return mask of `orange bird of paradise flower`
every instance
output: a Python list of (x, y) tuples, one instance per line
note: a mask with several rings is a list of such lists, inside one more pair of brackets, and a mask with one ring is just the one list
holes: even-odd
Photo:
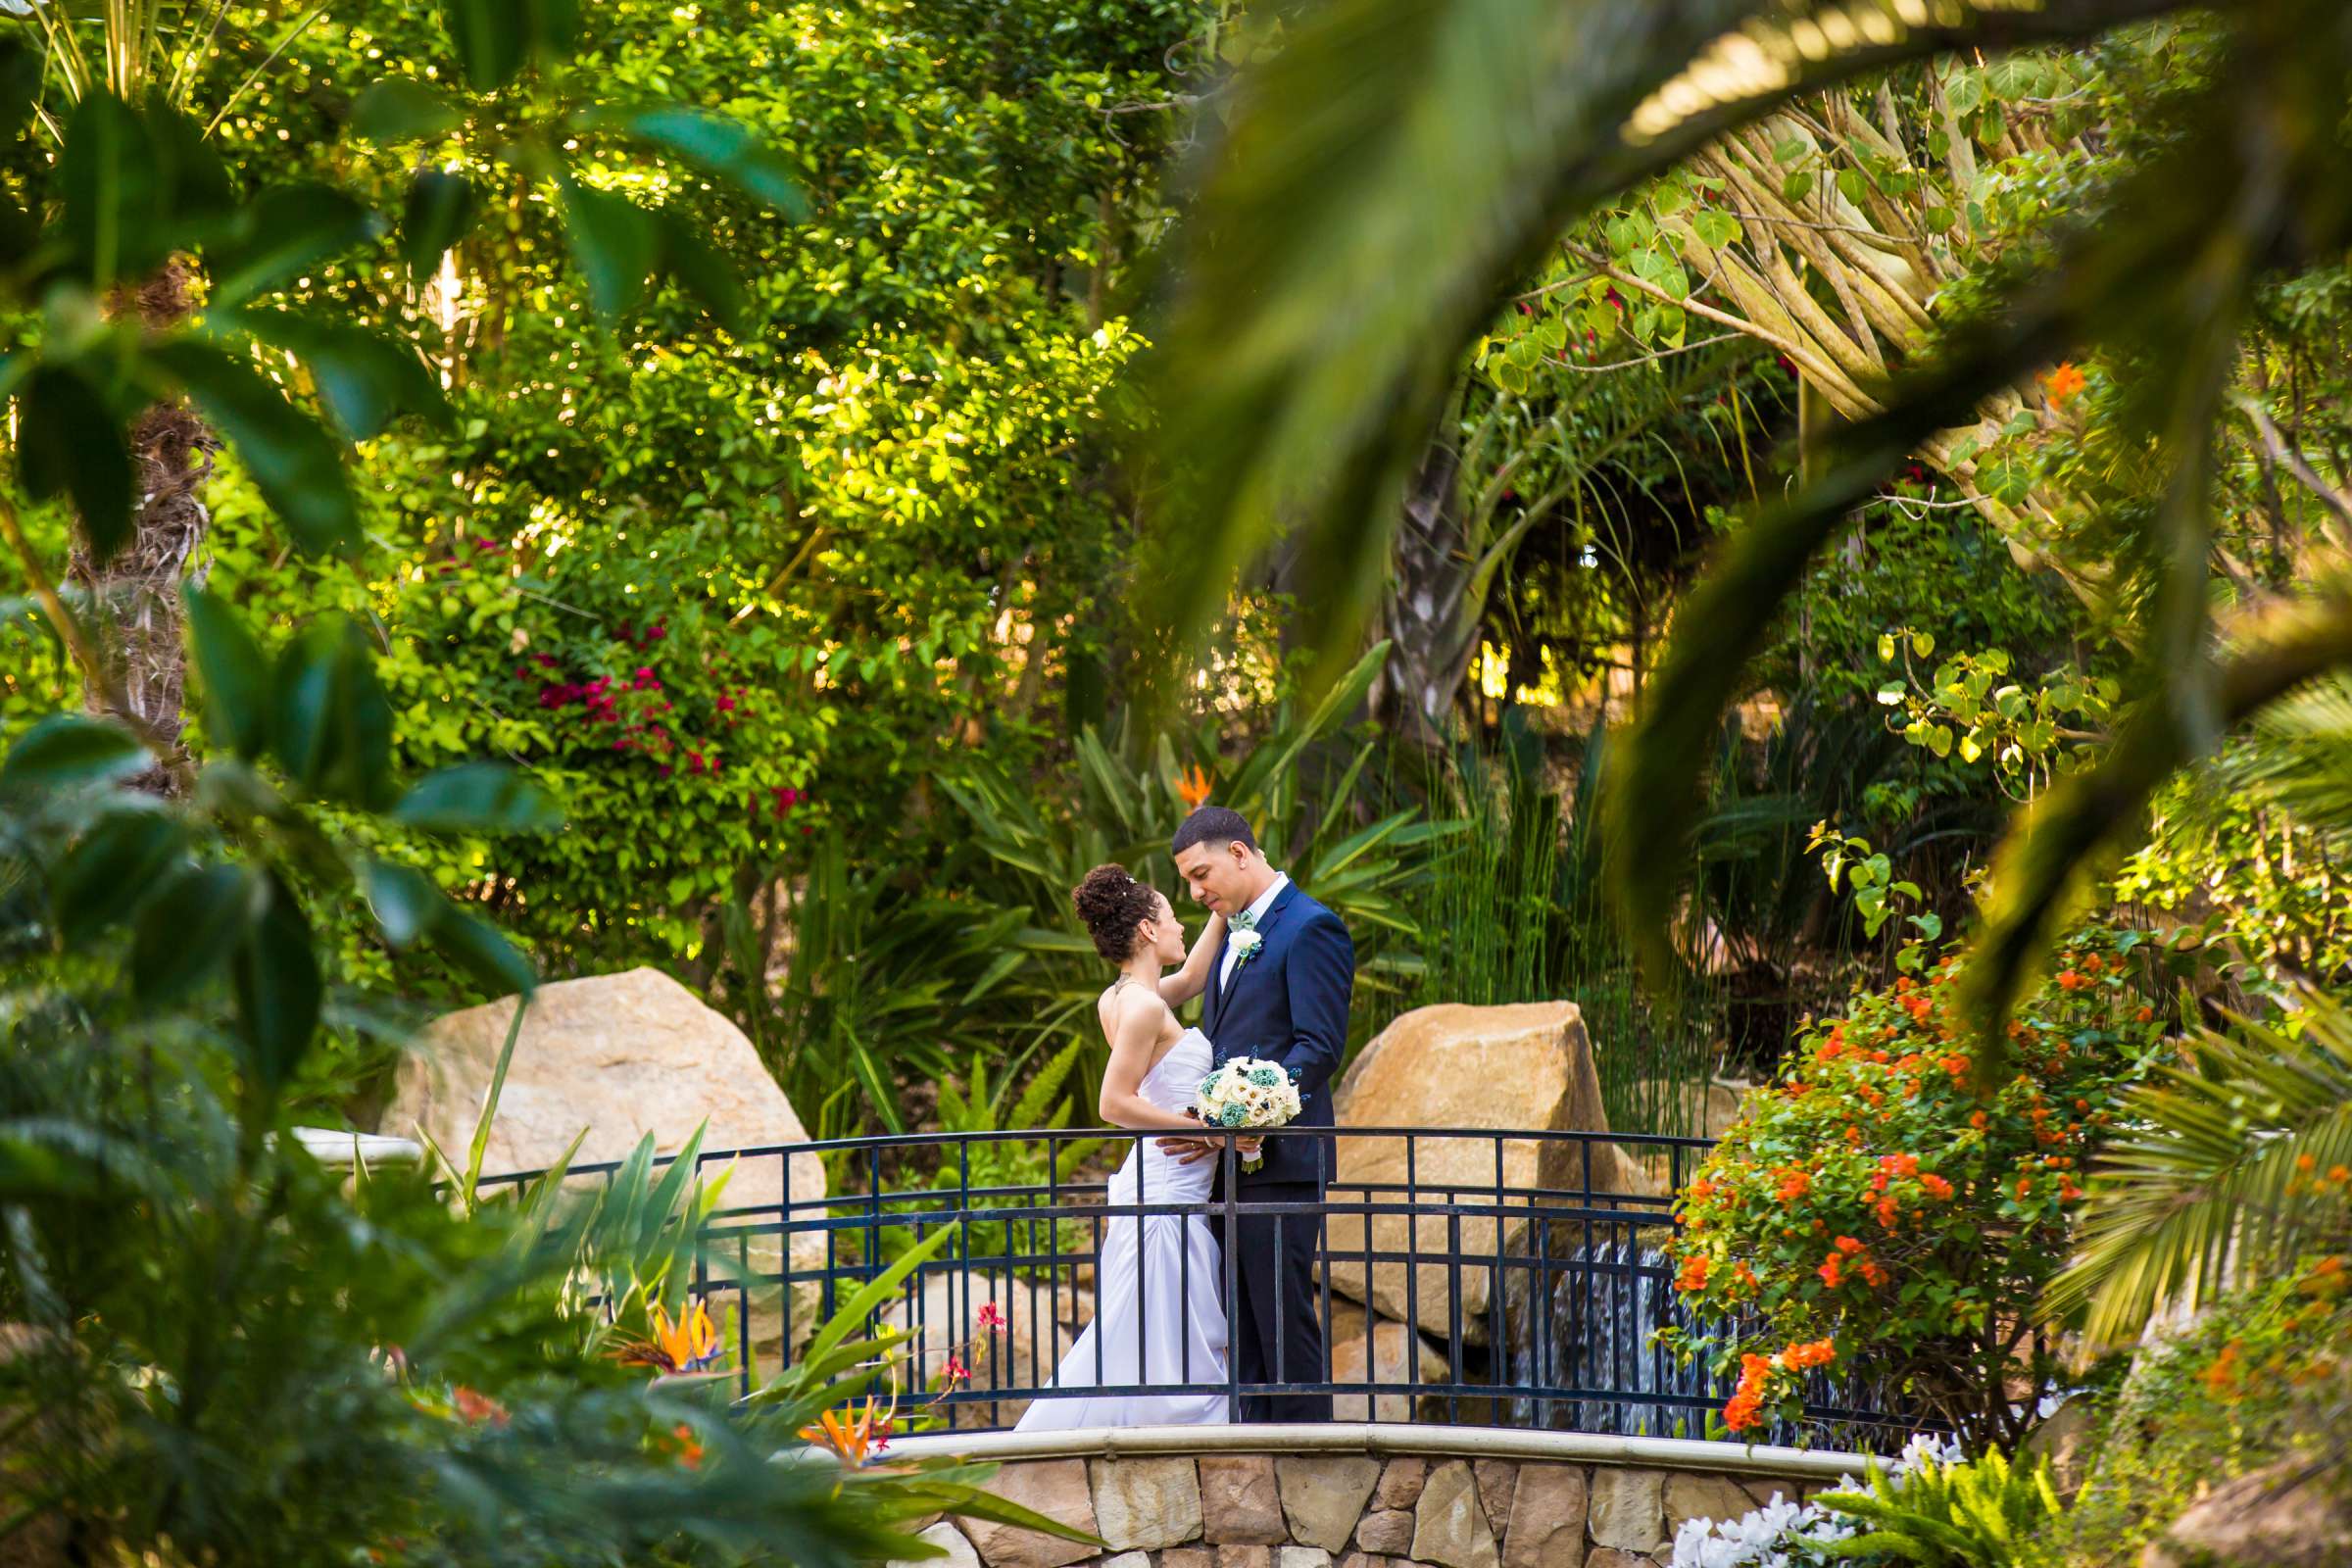
[(673, 1324), (662, 1304), (654, 1303), (648, 1311), (655, 1338), (624, 1343), (614, 1354), (622, 1364), (652, 1366), (668, 1375), (700, 1371), (720, 1355), (718, 1333), (704, 1300), (697, 1298), (687, 1305)]
[(1211, 781), (1203, 769), (1197, 764), (1180, 772), (1175, 779), (1175, 790), (1189, 808), (1197, 809), (1207, 801), (1211, 788)]
[(798, 1435), (805, 1440), (829, 1449), (845, 1464), (855, 1469), (886, 1449), (895, 1412), (895, 1398), (887, 1408), (869, 1395), (860, 1409), (846, 1418), (829, 1410), (820, 1413), (817, 1426), (804, 1427)]

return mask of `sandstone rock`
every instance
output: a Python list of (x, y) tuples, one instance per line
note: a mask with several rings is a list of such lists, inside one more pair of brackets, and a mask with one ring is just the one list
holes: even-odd
[[(1375, 1315), (1368, 1337), (1362, 1308), (1334, 1297), (1328, 1352), (1333, 1382), (1345, 1384), (1399, 1385), (1442, 1383), (1448, 1377), (1448, 1361), (1437, 1346), (1405, 1324)], [(1395, 1394), (1335, 1396), (1333, 1403), (1335, 1420), (1410, 1421), (1413, 1417), (1413, 1395), (1401, 1392)]]
[(1361, 1552), (1393, 1556), (1409, 1552), (1415, 1523), (1413, 1513), (1404, 1509), (1377, 1509), (1363, 1515), (1356, 1527), (1354, 1542)]
[[(649, 967), (625, 972), (542, 985), (525, 1014), (490, 1131), (483, 1166), (487, 1174), (545, 1168), (559, 1159), (585, 1130), (574, 1163), (621, 1160), (650, 1132), (660, 1152), (674, 1152), (702, 1126), (704, 1150), (720, 1151), (808, 1142), (808, 1132), (747, 1037), (671, 977)], [(380, 1130), (404, 1137), (420, 1128), (455, 1157), (467, 1147), (517, 1003), (510, 998), (438, 1017), (421, 1032), (418, 1051), (404, 1059)], [(767, 1209), (772, 1219), (786, 1200), (803, 1206), (826, 1196), (824, 1169), (816, 1154), (748, 1158), (728, 1174), (722, 1206)], [(816, 1326), (813, 1284), (795, 1288), (787, 1335), (781, 1292), (750, 1289), (750, 1337), (763, 1366), (807, 1340)], [(772, 1237), (753, 1238), (747, 1261), (754, 1276), (780, 1274), (782, 1251)], [(825, 1256), (822, 1240), (803, 1235), (793, 1243), (794, 1271), (822, 1269)], [(713, 1273), (727, 1279), (724, 1256), (713, 1255)], [(823, 1210), (801, 1207), (797, 1217), (823, 1218)], [(729, 1303), (723, 1292), (713, 1301), (714, 1313)], [(724, 1167), (706, 1164), (707, 1179)]]
[(1348, 1546), (1367, 1499), (1381, 1476), (1381, 1460), (1358, 1455), (1281, 1456), (1275, 1461), (1280, 1497), (1292, 1541), (1332, 1553)]
[(1151, 1568), (1152, 1560), (1148, 1552), (1140, 1550), (1130, 1550), (1110, 1556), (1102, 1560), (1101, 1568)]
[(1498, 1568), (1499, 1559), (1493, 1533), (1481, 1507), (1473, 1471), (1467, 1462), (1457, 1460), (1442, 1463), (1430, 1473), (1415, 1507), (1415, 1530), (1410, 1553), (1417, 1562), (1438, 1564), (1445, 1568)]
[(1668, 1474), (1663, 1485), (1664, 1530), (1670, 1540), (1687, 1520), (1696, 1518), (1714, 1521), (1734, 1520), (1753, 1511), (1756, 1505), (1742, 1488), (1724, 1476), (1700, 1473), (1675, 1472)]
[(1159, 1558), (1159, 1568), (1213, 1568), (1216, 1555), (1214, 1549), (1206, 1546), (1186, 1546), (1163, 1550)]
[[(1494, 1006), (1441, 1005), (1411, 1010), (1396, 1018), (1357, 1055), (1334, 1092), (1340, 1125), (1606, 1130), (1596, 1078), (1579, 1008), (1568, 1002)], [(1476, 1138), (1341, 1139), (1337, 1184), (1404, 1182), (1408, 1166), (1424, 1195), (1492, 1193), (1497, 1177), (1494, 1145)], [(1332, 1216), (1327, 1223), (1332, 1288), (1401, 1322), (1413, 1306), (1420, 1328), (1442, 1336), (1449, 1330), (1453, 1267), (1443, 1261), (1418, 1261), (1410, 1303), (1403, 1262), (1374, 1264), (1369, 1282), (1360, 1256), (1366, 1246), (1365, 1216)], [(1370, 1246), (1379, 1252), (1416, 1250), (1439, 1259), (1452, 1250), (1448, 1216), (1373, 1215)], [(1545, 1152), (1533, 1140), (1504, 1143), (1501, 1175), (1507, 1189), (1537, 1185), (1546, 1159), (1575, 1174), (1572, 1181), (1544, 1180), (1544, 1186), (1582, 1186), (1581, 1159)], [(1463, 1333), (1469, 1344), (1486, 1344), (1494, 1269), (1464, 1265), (1459, 1269)], [(1593, 1147), (1594, 1189), (1646, 1193), (1656, 1185), (1608, 1144)], [(1460, 1220), (1459, 1250), (1472, 1258), (1496, 1252), (1495, 1221), (1469, 1216)], [(1514, 1219), (1506, 1230), (1503, 1251), (1526, 1223)]]
[(1272, 1568), (1272, 1549), (1268, 1544), (1221, 1544), (1216, 1549), (1217, 1568)]
[[(1005, 1464), (987, 1487), (993, 1494), (1093, 1535), (1097, 1530), (1085, 1461), (1073, 1458)], [(992, 1521), (966, 1518), (961, 1525), (987, 1568), (1060, 1568), (1092, 1557), (1097, 1553), (1086, 1544)]]
[(1198, 1460), (1204, 1539), (1218, 1545), (1272, 1545), (1286, 1544), (1290, 1539), (1282, 1508), (1273, 1457), (1261, 1454), (1241, 1455), (1203, 1455)]
[(2082, 1486), (2090, 1460), (2090, 1445), (2095, 1419), (2089, 1398), (2070, 1398), (2029, 1434), (2022, 1446), (2024, 1454), (2047, 1456), (2050, 1464), (2052, 1485), (2062, 1501), (2071, 1501)]
[[(1052, 1291), (1043, 1280), (1001, 1279), (982, 1274), (935, 1273), (924, 1279), (918, 1304), (903, 1297), (881, 1314), (885, 1328), (912, 1332), (902, 1352), (914, 1359), (908, 1370), (919, 1387), (942, 1368), (949, 1352), (959, 1352), (972, 1370), (971, 1390), (1031, 1390), (1048, 1380), (1094, 1311), (1092, 1298), (1066, 1287)], [(1010, 1426), (1031, 1401), (1010, 1397), (994, 1403), (965, 1403), (950, 1406), (956, 1428)], [(994, 1299), (1006, 1325), (1003, 1336), (993, 1337), (978, 1328), (980, 1306)]]
[(919, 1531), (916, 1539), (943, 1548), (948, 1553), (945, 1558), (912, 1559), (891, 1564), (889, 1568), (980, 1568), (980, 1558), (969, 1541), (953, 1523), (942, 1521)]
[(1667, 1538), (1663, 1527), (1662, 1471), (1596, 1466), (1591, 1484), (1589, 1518), (1591, 1538), (1595, 1544), (1642, 1554), (1654, 1551)]
[(1606, 1547), (1594, 1547), (1586, 1558), (1584, 1568), (1655, 1568), (1655, 1561), (1650, 1557)]
[(2211, 1564), (2229, 1568), (2339, 1568), (2352, 1561), (2352, 1497), (2346, 1494), (2347, 1475), (2341, 1459), (2312, 1475), (2310, 1460), (2298, 1458), (2279, 1462), (2218, 1486), (2142, 1550), (2140, 1568), (2186, 1568)]
[(1803, 1501), (1823, 1490), (1820, 1484), (1782, 1478), (1745, 1477), (1739, 1483), (1751, 1500), (1751, 1508), (1769, 1505), (1776, 1496), (1789, 1501)]
[(1514, 1460), (1481, 1459), (1474, 1462), (1473, 1471), (1483, 1511), (1492, 1528), (1499, 1532), (1510, 1517), (1512, 1496), (1518, 1466)]
[(1678, 1097), (1682, 1102), (1679, 1127), (1670, 1119), (1663, 1130), (1679, 1131), (1687, 1136), (1718, 1139), (1742, 1115), (1747, 1096), (1753, 1092), (1753, 1085), (1715, 1080), (1703, 1085), (1671, 1086), (1652, 1080), (1632, 1087), (1635, 1103), (1662, 1104)]
[(1416, 1503), (1425, 1483), (1429, 1461), (1419, 1457), (1399, 1457), (1389, 1460), (1375, 1494), (1374, 1503), (1382, 1509), (1409, 1509)]
[(1314, 1546), (1286, 1545), (1275, 1549), (1275, 1568), (1332, 1568), (1333, 1560), (1329, 1552)]
[(1520, 1466), (1502, 1548), (1502, 1568), (1579, 1568), (1585, 1557), (1585, 1533), (1588, 1508), (1588, 1488), (1584, 1469), (1571, 1465), (1527, 1463)]
[(1339, 1560), (1339, 1568), (1390, 1568), (1391, 1559), (1384, 1555), (1353, 1550)]
[(1178, 1545), (1201, 1536), (1201, 1498), (1194, 1460), (1188, 1457), (1130, 1457), (1092, 1461), (1091, 1468), (1094, 1507), (1101, 1537), (1113, 1548), (1150, 1550)]

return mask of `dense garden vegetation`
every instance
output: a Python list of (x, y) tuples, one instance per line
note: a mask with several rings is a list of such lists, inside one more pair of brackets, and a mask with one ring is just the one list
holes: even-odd
[[(776, 1472), (765, 1454), (878, 1376), (849, 1311), (748, 1411), (727, 1412), (684, 1305), (688, 1236), (716, 1196), (635, 1168), (598, 1204), (473, 1202), (481, 1144), (421, 1175), (322, 1172), (289, 1128), (372, 1124), (418, 1020), (553, 979), (657, 966), (735, 1020), (818, 1135), (1092, 1119), (1094, 958), (1066, 891), (1104, 858), (1172, 887), (1168, 825), (1203, 795), (1238, 808), (1356, 936), (1356, 1043), (1419, 1003), (1581, 1002), (1617, 1130), (1684, 1131), (1710, 1079), (1762, 1085), (1677, 1202), (1679, 1293), (1719, 1335), (1676, 1348), (1739, 1378), (1717, 1432), (1749, 1433), (1826, 1367), (1896, 1389), (1958, 1438), (1865, 1496), (1686, 1543), (1692, 1560), (2120, 1561), (2224, 1480), (2346, 1490), (2352, 1221), (2352, 20), (2324, 0), (2191, 13), (2148, 0), (1996, 6), (1690, 4), (1623, 36), (1534, 4), (904, 3), (45, 6), (0, 36), (0, 306), (8, 335), (0, 602), (0, 1540), (74, 1561), (841, 1561), (908, 1555), (907, 1522), (991, 1503), (969, 1470)], [(2049, 1470), (2042, 1423), (2064, 1405), (2082, 1447)]]

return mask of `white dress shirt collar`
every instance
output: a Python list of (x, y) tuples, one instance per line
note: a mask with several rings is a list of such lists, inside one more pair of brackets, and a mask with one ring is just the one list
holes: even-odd
[(1253, 924), (1261, 921), (1273, 903), (1290, 881), (1286, 873), (1277, 871), (1272, 882), (1248, 907), (1247, 912)]

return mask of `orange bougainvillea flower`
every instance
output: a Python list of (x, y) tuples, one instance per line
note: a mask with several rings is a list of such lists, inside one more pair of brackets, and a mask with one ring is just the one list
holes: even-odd
[(2051, 406), (2055, 409), (2063, 408), (2072, 398), (2080, 394), (2087, 385), (2086, 376), (2070, 362), (2061, 364), (2048, 373), (2044, 380)]
[(695, 1437), (692, 1427), (681, 1422), (673, 1430), (673, 1435), (679, 1446), (677, 1453), (678, 1462), (687, 1469), (698, 1469), (704, 1455), (704, 1447)]
[(1189, 808), (1198, 809), (1208, 800), (1212, 781), (1201, 767), (1195, 765), (1180, 772), (1176, 777), (1175, 786), (1178, 795)]
[(1687, 1293), (1702, 1292), (1706, 1287), (1710, 1260), (1706, 1253), (1694, 1252), (1686, 1258), (1677, 1280), (1677, 1289)]
[(1921, 1175), (1920, 1181), (1923, 1189), (1937, 1200), (1949, 1200), (1955, 1191), (1949, 1181), (1931, 1173)]

